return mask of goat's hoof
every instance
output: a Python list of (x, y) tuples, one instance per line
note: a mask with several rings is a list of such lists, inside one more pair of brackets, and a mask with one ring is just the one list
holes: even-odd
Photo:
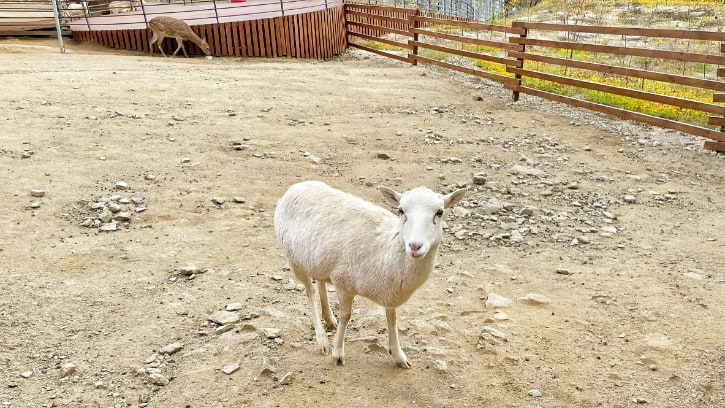
[(328, 355), (330, 352), (330, 347), (329, 343), (325, 342), (320, 342), (319, 344), (320, 350), (323, 355)]
[(328, 329), (332, 330), (336, 330), (338, 326), (338, 324), (336, 320), (335, 319), (331, 319), (331, 320), (326, 321), (326, 326), (327, 324)]
[(401, 368), (408, 369), (412, 368), (412, 366), (410, 362), (407, 359), (403, 361), (396, 362), (397, 366)]
[(345, 365), (344, 361), (344, 357), (341, 356), (334, 359), (337, 366), (343, 366)]

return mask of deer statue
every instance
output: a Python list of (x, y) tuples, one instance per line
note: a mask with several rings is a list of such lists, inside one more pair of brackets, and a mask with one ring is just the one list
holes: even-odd
[(189, 40), (196, 44), (207, 56), (211, 54), (209, 46), (205, 39), (202, 39), (193, 32), (187, 23), (181, 20), (169, 17), (162, 16), (151, 19), (148, 24), (153, 33), (150, 43), (151, 57), (154, 53), (154, 44), (156, 43), (163, 56), (166, 57), (161, 45), (165, 37), (174, 37), (178, 43), (178, 47), (173, 54), (174, 57), (181, 48), (185, 56), (189, 57), (183, 44), (183, 40)]

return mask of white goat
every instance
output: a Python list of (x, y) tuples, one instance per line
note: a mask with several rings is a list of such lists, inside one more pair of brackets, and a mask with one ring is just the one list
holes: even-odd
[[(411, 368), (410, 362), (400, 346), (397, 327), (396, 308), (406, 302), (417, 288), (427, 280), (434, 266), (442, 234), (441, 220), (444, 208), (451, 208), (462, 199), (467, 190), (461, 189), (447, 195), (438, 194), (422, 186), (402, 195), (386, 187), (379, 188), (384, 197), (399, 208), (399, 216), (367, 201), (335, 189), (324, 183), (316, 181), (306, 181), (291, 186), (277, 204), (274, 219), (276, 236), (280, 245), (285, 251), (290, 266), (296, 278), (304, 284), (311, 309), (317, 342), (323, 354), (327, 354), (329, 350), (328, 340), (320, 319), (315, 293), (319, 292), (322, 315), (329, 328), (337, 328), (332, 350), (333, 359), (339, 365), (344, 365), (344, 336), (351, 314), (353, 299), (358, 295), (368, 298), (385, 308), (389, 335), (389, 350), (398, 367)], [(327, 297), (327, 282), (335, 286), (339, 304), (339, 327), (334, 319)], [(313, 278), (317, 283), (317, 287), (313, 286)]]

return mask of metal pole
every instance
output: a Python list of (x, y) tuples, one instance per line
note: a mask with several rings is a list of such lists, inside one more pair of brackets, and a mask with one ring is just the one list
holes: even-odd
[(55, 22), (57, 36), (59, 44), (60, 52), (65, 54), (65, 49), (61, 31), (60, 18), (57, 0), (52, 0)]
[(146, 26), (147, 30), (148, 29), (148, 25), (147, 16), (145, 10), (144, 2), (143, 0), (139, 3), (141, 4), (142, 12), (144, 18), (144, 22)]
[(87, 1), (83, 1), (81, 4), (83, 11), (84, 18), (86, 22), (89, 32), (91, 31), (91, 27), (89, 23), (89, 16), (90, 12), (88, 8), (88, 4)]
[(217, 10), (216, 1), (216, 0), (211, 1), (213, 2), (214, 10), (216, 18), (217, 24), (219, 24), (219, 18)]

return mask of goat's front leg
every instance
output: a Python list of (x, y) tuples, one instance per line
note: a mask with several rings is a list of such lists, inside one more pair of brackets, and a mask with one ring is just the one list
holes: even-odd
[(332, 353), (333, 359), (337, 365), (344, 365), (344, 338), (347, 326), (351, 317), (352, 307), (353, 300), (355, 296), (354, 294), (336, 286), (336, 291), (338, 296), (339, 306), (339, 321), (333, 344)]
[(386, 308), (386, 314), (388, 326), (389, 338), (389, 351), (397, 365), (402, 368), (412, 368), (411, 364), (402, 349), (399, 342), (397, 323), (397, 317), (396, 308)]

